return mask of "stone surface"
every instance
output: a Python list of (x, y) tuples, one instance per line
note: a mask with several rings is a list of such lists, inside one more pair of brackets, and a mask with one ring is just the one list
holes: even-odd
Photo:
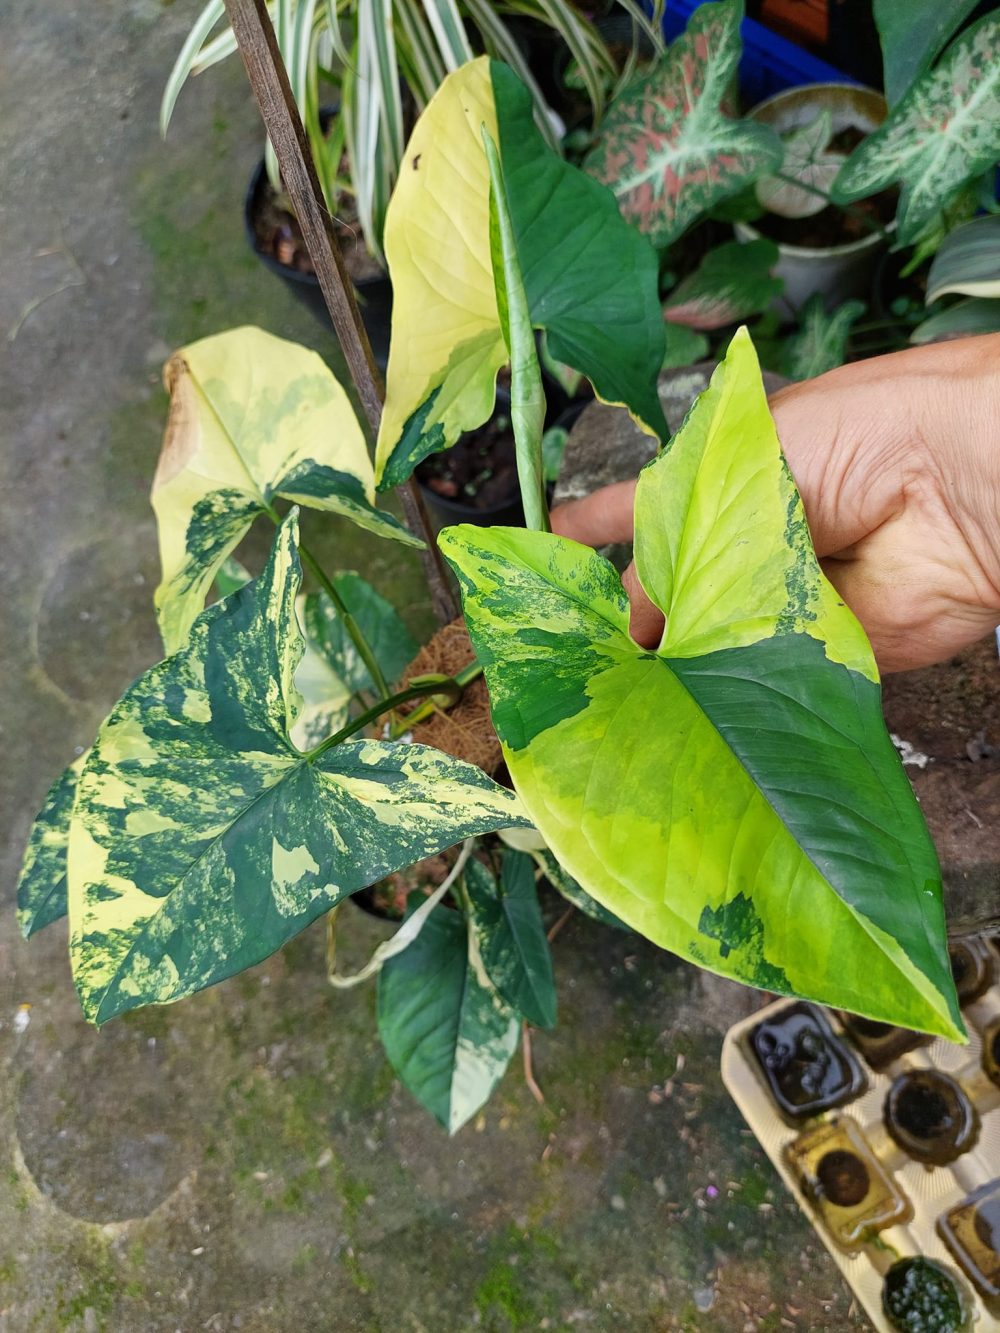
[[(24, 944), (15, 935), (12, 898), (24, 837), (50, 781), (92, 734), (128, 680), (159, 655), (149, 600), (158, 575), (148, 494), (165, 408), (158, 369), (171, 347), (248, 319), (314, 345), (336, 366), (334, 342), (244, 250), (239, 204), (261, 142), (258, 121), (236, 62), (209, 72), (185, 89), (166, 145), (155, 132), (159, 88), (201, 0), (52, 0), (44, 5), (11, 0), (0, 11), (0, 151), (3, 264), (0, 268), (0, 605), (3, 850), (0, 877), (0, 1330), (141, 1333), (240, 1330), (244, 1333), (511, 1330), (846, 1330), (864, 1328), (832, 1264), (745, 1129), (717, 1076), (722, 1031), (755, 1000), (751, 993), (705, 976), (634, 938), (574, 918), (556, 944), (560, 1026), (535, 1037), (535, 1070), (547, 1103), (536, 1105), (516, 1063), (483, 1116), (450, 1141), (396, 1084), (375, 1037), (373, 989), (334, 994), (325, 982), (323, 926), (314, 927), (258, 969), (175, 1006), (131, 1015), (96, 1032), (82, 1022), (68, 973), (63, 923)], [(311, 535), (333, 564), (363, 569), (423, 633), (430, 623), (417, 560), (395, 548), (309, 516)], [(342, 966), (361, 963), (385, 929), (344, 908)], [(269, 536), (262, 528), (248, 544), (247, 563), (259, 562)]]

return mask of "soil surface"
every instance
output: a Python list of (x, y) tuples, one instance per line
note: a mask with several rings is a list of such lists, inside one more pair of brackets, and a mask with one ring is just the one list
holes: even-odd
[(789, 218), (769, 213), (754, 221), (753, 226), (762, 235), (778, 243), (816, 249), (832, 248), (864, 239), (878, 227), (887, 225), (894, 217), (898, 195), (897, 190), (891, 189), (849, 205), (851, 212), (831, 204), (808, 218)]
[[(258, 206), (252, 219), (256, 238), (257, 249), (277, 262), (300, 273), (313, 273), (313, 268), (298, 221), (266, 180), (258, 196)], [(341, 198), (334, 221), (342, 252), (350, 275), (356, 283), (385, 276), (383, 270), (367, 250), (353, 200), (345, 196)]]
[(465, 503), (477, 509), (490, 510), (509, 502), (517, 495), (518, 488), (514, 437), (509, 415), (498, 413), (480, 429), (463, 437), (451, 449), (432, 455), (417, 467), (416, 473), (422, 484), (440, 496)]
[(1000, 882), (993, 895), (983, 891), (982, 876), (997, 878), (996, 864), (1000, 858), (1000, 668), (995, 640), (992, 636), (945, 663), (927, 669), (888, 676), (883, 681), (884, 712), (891, 732), (912, 747), (915, 762), (904, 762), (934, 838), (949, 887), (949, 916), (954, 926), (962, 925), (962, 915), (953, 913), (953, 894), (961, 894), (962, 881), (980, 885), (968, 910), (975, 922), (1000, 921)]

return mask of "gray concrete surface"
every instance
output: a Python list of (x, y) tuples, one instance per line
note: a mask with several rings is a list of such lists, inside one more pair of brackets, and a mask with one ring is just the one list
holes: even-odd
[[(49, 781), (90, 737), (123, 686), (159, 654), (149, 599), (158, 574), (148, 493), (165, 407), (158, 368), (171, 346), (246, 320), (311, 343), (336, 363), (336, 347), (244, 249), (240, 215), (242, 189), (260, 147), (257, 119), (235, 62), (185, 89), (168, 143), (155, 133), (159, 88), (198, 4), (149, 0), (9, 0), (0, 13), (0, 468), (2, 912), (0, 942), (0, 1330), (148, 1331), (483, 1330), (550, 1329), (844, 1330), (862, 1327), (844, 1287), (729, 1103), (716, 1074), (721, 1032), (749, 1001), (740, 989), (712, 982), (635, 939), (575, 919), (560, 935), (555, 952), (562, 1014), (557, 1032), (535, 1036), (535, 1062), (546, 1105), (532, 1100), (516, 1064), (485, 1113), (451, 1142), (396, 1084), (375, 1039), (372, 990), (333, 995), (324, 981), (322, 928), (313, 928), (261, 968), (179, 1005), (127, 1017), (97, 1033), (82, 1023), (70, 983), (62, 924), (24, 945), (15, 936), (12, 899), (23, 839)], [(415, 560), (330, 524), (319, 535), (334, 562), (359, 567), (402, 604), (417, 631), (429, 622)], [(383, 929), (355, 911), (345, 950), (360, 960)]]

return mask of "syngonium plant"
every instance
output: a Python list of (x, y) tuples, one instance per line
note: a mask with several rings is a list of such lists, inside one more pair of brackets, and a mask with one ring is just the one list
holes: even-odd
[[(389, 253), (397, 289), (381, 466), (403, 476), (423, 449), (443, 447), (487, 412), (498, 366), (510, 360), (512, 412), (528, 529), (452, 527), (439, 540), (458, 575), (477, 661), (451, 679), (438, 674), (391, 690), (413, 645), (396, 613), (357, 575), (327, 576), (299, 536), (298, 507), (335, 510), (391, 540), (405, 535), (375, 505), (374, 473), (344, 394), (315, 355), (256, 330), (235, 330), (184, 348), (170, 363), (171, 415), (154, 495), (165, 574), (155, 600), (169, 655), (126, 690), (88, 751), (56, 782), (32, 831), (18, 895), (26, 935), (68, 913), (72, 972), (85, 1015), (97, 1024), (142, 1005), (174, 1001), (256, 963), (361, 887), (443, 849), (462, 846), (443, 885), (411, 898), (403, 925), (360, 973), (337, 986), (378, 974), (378, 1024), (388, 1056), (406, 1085), (453, 1132), (485, 1102), (514, 1052), (521, 1023), (552, 1024), (556, 997), (536, 882), (538, 871), (592, 916), (637, 930), (685, 959), (745, 983), (836, 1005), (876, 1019), (960, 1038), (964, 1033), (947, 959), (939, 870), (931, 840), (882, 720), (877, 670), (863, 630), (823, 576), (771, 421), (750, 337), (741, 332), (678, 435), (668, 440), (655, 389), (662, 329), (649, 244), (619, 217), (610, 194), (523, 134), (526, 95), (506, 69), (482, 59), (451, 75), (417, 127), (405, 164), (389, 222), (415, 244)], [(667, 622), (653, 651), (630, 639), (626, 597), (616, 571), (594, 551), (551, 533), (540, 480), (542, 415), (534, 329), (561, 337), (560, 353), (659, 436), (663, 447), (641, 476), (636, 497), (636, 557), (641, 582)], [(443, 708), (481, 668), (514, 790), (500, 786), (479, 769), (409, 739), (402, 704)], [(249, 524), (264, 516), (275, 524), (274, 546), (262, 573), (246, 583), (228, 558)], [(572, 259), (596, 235), (624, 262), (624, 275), (585, 284)], [(424, 247), (443, 210), (455, 227)], [(201, 610), (213, 575), (227, 594)], [(320, 586), (302, 598), (303, 563)], [(436, 278), (442, 307), (423, 304)]]

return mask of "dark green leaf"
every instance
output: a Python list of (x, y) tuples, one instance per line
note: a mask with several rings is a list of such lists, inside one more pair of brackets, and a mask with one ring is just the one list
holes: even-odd
[(68, 766), (52, 786), (32, 827), (17, 888), (17, 908), (18, 922), (23, 935), (27, 938), (67, 913), (67, 855), (71, 817), (81, 771), (87, 757), (86, 752)]
[(917, 79), (925, 72), (950, 38), (976, 7), (977, 0), (874, 0), (873, 9), (882, 49), (885, 93), (891, 107), (899, 102)]
[(708, 252), (694, 272), (680, 282), (664, 303), (664, 318), (670, 323), (704, 331), (715, 330), (741, 321), (767, 308), (783, 289), (783, 281), (771, 274), (779, 259), (778, 247), (771, 241), (762, 238), (745, 243), (728, 242)]
[(551, 1028), (556, 1022), (556, 993), (549, 947), (538, 901), (532, 858), (525, 853), (509, 850), (504, 853), (500, 885), (482, 863), (474, 859), (467, 864), (465, 875), (473, 909), (473, 921), (487, 974), (505, 1000), (532, 1025)]

